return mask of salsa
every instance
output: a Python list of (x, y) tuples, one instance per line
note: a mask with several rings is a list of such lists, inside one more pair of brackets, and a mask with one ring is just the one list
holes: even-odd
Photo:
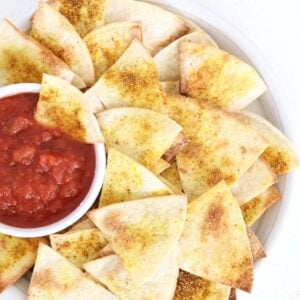
[(75, 209), (85, 197), (93, 180), (95, 169), (95, 151), (93, 145), (84, 144), (73, 139), (58, 129), (49, 129), (38, 124), (34, 119), (34, 113), (39, 95), (32, 93), (24, 93), (0, 99), (0, 223), (25, 228), (33, 228), (51, 224), (63, 218)]

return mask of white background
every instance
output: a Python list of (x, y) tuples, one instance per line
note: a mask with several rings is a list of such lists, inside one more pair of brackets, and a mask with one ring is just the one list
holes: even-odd
[[(300, 0), (194, 0), (200, 5), (224, 18), (241, 31), (247, 38), (251, 40), (263, 55), (273, 71), (273, 75), (278, 87), (285, 96), (280, 104), (281, 114), (286, 131), (300, 154)], [(294, 199), (291, 199), (290, 208), (282, 231), (274, 248), (269, 251), (269, 256), (259, 267), (255, 280), (254, 289), (252, 295), (239, 294), (239, 299), (270, 300), (293, 300), (300, 299), (300, 174), (298, 170), (296, 174), (299, 185), (294, 192)], [(9, 0), (16, 4), (17, 9), (21, 9), (20, 6), (26, 7), (27, 0)], [(18, 300), (7, 292), (0, 296), (0, 300)], [(2, 12), (8, 2), (0, 0), (0, 8)], [(176, 7), (178, 1), (174, 0), (172, 4)], [(187, 7), (190, 0), (185, 0)]]

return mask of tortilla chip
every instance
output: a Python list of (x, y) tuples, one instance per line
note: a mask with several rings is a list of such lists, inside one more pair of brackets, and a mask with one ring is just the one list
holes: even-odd
[(253, 231), (249, 228), (247, 228), (247, 232), (250, 243), (251, 250), (253, 257), (254, 262), (255, 262), (267, 256), (264, 248), (258, 238)]
[(93, 63), (87, 47), (74, 28), (66, 18), (46, 3), (40, 2), (39, 7), (33, 18), (31, 31), (30, 35), (36, 40), (53, 52), (56, 56), (60, 58), (78, 75), (83, 79), (87, 86), (91, 86), (95, 81), (95, 77)]
[(160, 196), (171, 195), (172, 191), (152, 173), (146, 168), (129, 157), (111, 148), (108, 153), (107, 166), (105, 177), (99, 204), (101, 207), (116, 203), (133, 200), (146, 198)]
[(223, 179), (224, 179), (229, 186), (233, 186), (239, 179), (253, 164), (267, 147), (267, 143), (251, 125), (240, 114), (227, 112), (197, 100), (177, 95), (168, 95), (166, 103), (161, 110), (183, 127), (182, 133), (189, 139), (189, 143), (183, 151), (178, 154), (176, 158), (182, 185), (185, 193), (188, 194), (190, 200), (199, 196)]
[(33, 266), (36, 256), (39, 240), (40, 239), (27, 239), (14, 237), (0, 233), (0, 293), (13, 284), (18, 280)]
[(165, 100), (165, 96), (161, 89), (157, 71), (152, 57), (140, 42), (136, 39), (134, 39), (129, 47), (115, 64), (103, 74), (96, 84), (85, 93), (85, 97), (90, 101), (96, 103), (101, 102), (106, 109), (118, 107), (130, 106), (153, 109), (154, 104), (161, 105)]
[(68, 232), (64, 234), (56, 234), (50, 235), (51, 247), (59, 253), (65, 257), (76, 266), (80, 269), (83, 264), (93, 260), (99, 257), (99, 253), (102, 248), (107, 245), (107, 241), (101, 232), (96, 228), (94, 229), (90, 229), (82, 230), (74, 232)]
[(176, 246), (176, 251), (173, 250), (155, 276), (149, 281), (141, 285), (136, 284), (131, 278), (130, 274), (124, 268), (118, 256), (113, 255), (93, 261), (84, 265), (84, 269), (94, 277), (101, 283), (106, 286), (117, 296), (121, 299), (140, 300), (147, 300), (151, 299), (168, 300), (172, 299), (174, 294), (179, 270), (178, 254), (178, 250)]
[(176, 138), (172, 145), (167, 152), (163, 155), (163, 159), (167, 162), (169, 163), (173, 161), (176, 157), (186, 146), (189, 142), (189, 141), (185, 136), (180, 133), (179, 133)]
[(170, 167), (170, 163), (166, 162), (164, 159), (160, 159), (155, 165), (152, 170), (153, 173), (157, 175), (161, 174), (163, 172), (169, 168)]
[(51, 5), (69, 20), (70, 22), (75, 28), (82, 38), (91, 31), (104, 23), (105, 11), (106, 0), (48, 0), (48, 3)]
[(183, 229), (186, 215), (186, 210), (187, 200), (185, 196), (164, 196), (120, 203), (89, 212), (88, 215), (109, 241), (114, 251), (120, 258), (123, 265), (130, 275), (133, 281), (138, 284), (142, 284), (152, 279), (177, 244)]
[(192, 274), (184, 271), (180, 270), (175, 295), (173, 299), (176, 300), (228, 300), (230, 292), (230, 287), (220, 284), (214, 283)]
[(248, 120), (256, 130), (262, 134), (269, 144), (269, 146), (263, 154), (262, 157), (271, 167), (276, 174), (279, 175), (289, 172), (296, 168), (300, 166), (300, 160), (293, 147), (288, 139), (281, 131), (274, 127), (271, 123), (259, 116), (253, 113), (246, 111), (242, 112), (242, 113)]
[(183, 233), (180, 240), (180, 247), (181, 259), (180, 268), (183, 270), (217, 283), (224, 284), (250, 292), (252, 287), (253, 277), (253, 259), (247, 234), (246, 228), (240, 208), (237, 201), (232, 195), (228, 186), (222, 181), (210, 190), (188, 205), (187, 219)]
[(258, 159), (246, 172), (232, 187), (231, 190), (234, 196), (238, 201), (241, 206), (246, 203), (252, 199), (260, 194), (272, 185), (278, 181), (278, 179), (276, 175), (270, 167), (268, 163), (261, 159)]
[(170, 168), (169, 168), (160, 175), (173, 185), (179, 190), (182, 191), (182, 187), (178, 170), (178, 167), (176, 161), (174, 161), (173, 163), (172, 161)]
[(265, 191), (260, 195), (251, 200), (245, 204), (241, 206), (242, 212), (247, 226), (252, 226), (264, 213), (268, 208), (280, 200), (281, 198), (280, 192), (278, 190), (275, 186), (272, 186)]
[(0, 25), (0, 86), (17, 83), (41, 83), (42, 79), (43, 73), (51, 74), (62, 78), (69, 82), (73, 81), (75, 75), (62, 60), (57, 57), (49, 50), (30, 37), (24, 34), (20, 31), (9, 21), (5, 19)]
[(133, 39), (142, 40), (141, 31), (141, 26), (139, 22), (115, 22), (96, 29), (91, 32), (86, 36), (85, 36), (84, 40), (90, 52), (93, 62), (95, 68), (96, 78), (100, 78), (104, 72), (112, 66), (122, 55), (127, 49), (130, 45)]
[(166, 81), (164, 82), (160, 82), (161, 89), (167, 94), (180, 94), (180, 85), (179, 81)]
[(254, 68), (237, 58), (222, 50), (215, 47), (184, 42), (180, 45), (179, 56), (179, 60), (181, 80), (181, 92), (185, 95), (207, 102), (232, 111), (241, 110), (262, 95), (266, 90), (266, 86)]
[(232, 288), (230, 293), (229, 300), (237, 300), (236, 289)]
[(158, 161), (163, 155), (172, 145), (178, 134), (182, 128), (175, 122), (166, 116), (149, 110), (136, 108), (120, 108), (118, 109), (112, 109), (98, 114), (97, 118), (103, 133), (108, 148), (112, 147), (134, 159), (138, 162), (144, 165), (148, 169), (153, 170)]
[(28, 300), (53, 299), (64, 299), (83, 300), (81, 299), (97, 300), (101, 299), (106, 300), (117, 300), (117, 298), (107, 290), (86, 277), (81, 271), (65, 258), (49, 247), (41, 243), (40, 242), (37, 258), (32, 276), (28, 293)]
[(96, 228), (96, 227), (93, 222), (92, 223), (90, 219), (85, 219), (76, 223), (71, 227), (69, 228), (68, 232), (73, 232), (83, 230)]
[(119, 21), (140, 21), (142, 24), (143, 32), (143, 41), (145, 46), (153, 56), (161, 49), (173, 41), (186, 34), (190, 31), (190, 28), (179, 18), (175, 15), (157, 6), (138, 1), (126, 0), (107, 0), (106, 13), (105, 19), (107, 23)]
[(216, 43), (211, 39), (207, 33), (202, 30), (200, 30), (188, 34), (176, 40), (172, 43), (163, 49), (154, 56), (154, 61), (159, 72), (161, 81), (175, 81), (179, 80), (180, 76), (179, 65), (178, 63), (179, 59), (179, 54), (178, 49), (179, 45), (183, 42), (191, 42), (203, 45), (208, 45), (216, 47)]
[(44, 126), (58, 128), (78, 140), (85, 143), (100, 143), (104, 141), (97, 121), (94, 115), (86, 110), (83, 95), (78, 89), (71, 85), (66, 81), (57, 77), (44, 74), (43, 78), (42, 87), (40, 93), (40, 95), (35, 114), (35, 119)]
[(99, 259), (103, 257), (109, 256), (114, 254), (114, 252), (111, 245), (109, 244), (106, 245), (106, 246), (99, 251), (99, 257), (98, 257)]

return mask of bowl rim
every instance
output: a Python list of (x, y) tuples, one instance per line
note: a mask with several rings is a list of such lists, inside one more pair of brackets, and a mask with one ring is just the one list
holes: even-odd
[[(70, 226), (80, 219), (91, 207), (97, 198), (103, 185), (106, 166), (106, 156), (105, 147), (103, 143), (94, 145), (96, 160), (94, 178), (87, 194), (80, 204), (68, 215), (56, 222), (48, 225), (34, 228), (23, 228), (11, 226), (0, 222), (0, 232), (6, 234), (17, 237), (30, 238), (46, 236), (63, 230)], [(5, 97), (16, 95), (22, 93), (39, 93), (41, 88), (41, 84), (25, 83), (20, 83), (2, 87), (0, 89), (0, 100)]]

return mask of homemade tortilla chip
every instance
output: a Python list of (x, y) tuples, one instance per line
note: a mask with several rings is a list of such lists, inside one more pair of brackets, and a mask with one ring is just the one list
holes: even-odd
[(126, 0), (107, 0), (106, 10), (106, 14), (105, 18), (107, 23), (118, 21), (140, 21), (143, 29), (143, 41), (145, 46), (153, 56), (161, 49), (173, 41), (186, 34), (190, 31), (190, 28), (179, 18), (175, 15), (157, 6), (138, 1)]
[(173, 185), (180, 191), (184, 190), (182, 188), (182, 187), (180, 179), (180, 176), (178, 171), (178, 167), (176, 161), (173, 161), (171, 164), (170, 168), (161, 173), (161, 177), (165, 178), (165, 179)]
[(247, 232), (250, 243), (251, 250), (253, 257), (254, 262), (255, 262), (265, 257), (266, 257), (266, 252), (258, 238), (253, 231), (249, 228), (247, 228)]
[(85, 219), (76, 223), (71, 227), (68, 230), (68, 232), (81, 231), (79, 230), (91, 229), (96, 228), (96, 227), (93, 222), (92, 223), (90, 219)]
[(91, 86), (95, 81), (95, 77), (93, 63), (87, 47), (70, 22), (62, 15), (46, 3), (40, 2), (39, 7), (33, 18), (32, 27), (30, 34), (32, 37), (50, 50), (58, 57), (62, 59), (77, 75), (83, 79), (87, 86)]
[(113, 65), (122, 55), (127, 49), (130, 45), (133, 39), (142, 40), (141, 31), (141, 24), (138, 22), (115, 22), (96, 29), (91, 32), (86, 36), (85, 36), (84, 40), (90, 52), (93, 62), (95, 68), (96, 78), (99, 79), (103, 73)]
[(276, 187), (272, 186), (265, 191), (260, 195), (251, 200), (245, 204), (241, 206), (241, 209), (247, 226), (251, 226), (263, 215), (266, 210), (281, 199), (281, 197), (280, 193)]
[(176, 246), (182, 232), (185, 221), (187, 200), (185, 196), (164, 196), (120, 203), (108, 206), (89, 212), (88, 216), (104, 234), (115, 252), (121, 260), (123, 265), (130, 275), (133, 281), (138, 284), (142, 284), (152, 279), (166, 260), (169, 255)]
[(266, 91), (266, 86), (254, 68), (237, 58), (222, 50), (215, 47), (184, 42), (180, 45), (179, 56), (179, 60), (181, 80), (181, 91), (184, 95), (192, 97), (202, 101), (210, 103), (231, 111), (241, 110), (255, 100)]
[(131, 158), (111, 148), (108, 152), (107, 167), (103, 186), (100, 198), (99, 205), (101, 207), (116, 203), (127, 201), (140, 199), (159, 196), (171, 195), (172, 191), (152, 173), (142, 165)]
[(99, 257), (99, 253), (102, 248), (107, 245), (107, 241), (101, 232), (96, 228), (94, 229), (90, 229), (82, 230), (74, 232), (69, 232), (62, 234), (54, 234), (50, 236), (51, 247), (59, 253), (65, 257), (76, 266), (81, 269), (82, 265)]
[(144, 47), (141, 42), (136, 39), (134, 39), (129, 47), (115, 64), (103, 74), (96, 84), (85, 93), (85, 97), (90, 101), (96, 103), (101, 102), (106, 109), (126, 106), (130, 107), (134, 106), (135, 107), (148, 108), (154, 110), (154, 105), (157, 104), (157, 108), (160, 108), (161, 104), (165, 102), (165, 96), (161, 89), (157, 71), (152, 57)]
[(101, 283), (106, 286), (117, 296), (122, 300), (151, 300), (149, 299), (169, 300), (173, 298), (179, 270), (178, 254), (178, 250), (176, 246), (176, 251), (173, 250), (164, 263), (160, 268), (155, 276), (149, 281), (141, 285), (137, 285), (131, 278), (129, 273), (124, 268), (118, 256), (113, 255), (93, 261), (84, 265), (84, 269)]
[(161, 89), (167, 94), (180, 94), (180, 85), (179, 81), (166, 81), (164, 82), (160, 82)]
[(103, 248), (101, 249), (99, 253), (99, 257), (98, 257), (99, 259), (104, 257), (109, 256), (114, 254), (114, 252), (110, 244), (108, 244)]
[(240, 206), (244, 204), (260, 194), (272, 185), (278, 181), (278, 179), (276, 175), (271, 168), (268, 163), (261, 159), (258, 159), (244, 174), (232, 187), (231, 190), (234, 196), (239, 202)]
[(242, 113), (248, 120), (252, 124), (253, 128), (262, 134), (269, 144), (269, 146), (263, 154), (262, 157), (271, 167), (277, 175), (280, 175), (291, 171), (296, 168), (300, 166), (300, 160), (289, 140), (287, 138), (281, 131), (276, 128), (269, 122), (256, 114), (249, 112), (244, 111)]
[(28, 300), (53, 299), (62, 299), (83, 300), (81, 299), (97, 300), (101, 299), (106, 300), (117, 300), (117, 298), (106, 289), (89, 279), (89, 278), (70, 262), (51, 248), (41, 243), (40, 242), (37, 258), (33, 272), (28, 293)]
[(42, 87), (40, 93), (40, 95), (35, 114), (35, 119), (44, 126), (58, 128), (78, 140), (85, 143), (99, 143), (103, 142), (103, 138), (99, 126), (95, 117), (92, 113), (87, 111), (86, 106), (84, 102), (83, 95), (78, 89), (71, 85), (66, 81), (57, 77), (44, 74), (43, 78)]
[(0, 25), (0, 86), (17, 83), (41, 83), (43, 74), (46, 73), (60, 77), (71, 83), (75, 77), (75, 75), (62, 60), (57, 57), (49, 50), (30, 37), (24, 34), (20, 31), (11, 23), (5, 19)]
[(230, 287), (220, 284), (214, 283), (192, 274), (184, 271), (180, 269), (175, 295), (173, 299), (176, 300), (228, 300), (230, 292)]
[(143, 165), (148, 169), (152, 170), (163, 155), (172, 145), (182, 128), (177, 123), (166, 116), (150, 110), (135, 108), (120, 108), (108, 110), (97, 115), (97, 118), (102, 131), (108, 148), (113, 148), (127, 155)]
[(192, 42), (203, 45), (210, 45), (216, 47), (216, 43), (209, 37), (207, 33), (202, 30), (200, 30), (193, 32), (181, 37), (163, 49), (154, 56), (154, 61), (159, 73), (161, 81), (175, 81), (179, 80), (180, 76), (178, 61), (179, 61), (179, 52), (178, 46), (183, 42)]
[(91, 31), (97, 27), (102, 25), (104, 22), (105, 9), (106, 1), (104, 0), (48, 0), (48, 3), (52, 6), (68, 19), (75, 28), (82, 38)]
[(180, 251), (181, 255), (180, 268), (186, 271), (214, 282), (227, 285), (250, 292), (252, 287), (253, 277), (253, 257), (251, 252), (249, 240), (241, 211), (237, 201), (232, 195), (228, 186), (222, 181), (210, 190), (188, 205), (186, 224), (180, 240)]
[(36, 256), (38, 246), (40, 239), (27, 239), (14, 237), (0, 233), (0, 293), (13, 284), (19, 279), (33, 266)]

